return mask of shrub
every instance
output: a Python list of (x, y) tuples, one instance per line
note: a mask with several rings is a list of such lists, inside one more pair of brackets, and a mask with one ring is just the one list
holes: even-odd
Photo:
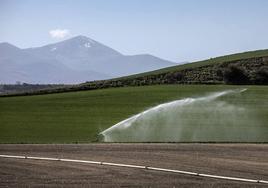
[(256, 73), (254, 82), (257, 84), (263, 84), (267, 85), (268, 83), (268, 68), (267, 66), (263, 66), (258, 69)]
[(219, 69), (219, 67), (216, 71), (216, 75), (219, 77), (223, 77), (223, 73), (222, 69)]
[(224, 81), (228, 84), (248, 84), (250, 83), (249, 78), (246, 73), (244, 69), (236, 65), (230, 65), (223, 71), (223, 75)]
[(180, 81), (184, 78), (184, 74), (180, 72), (177, 72), (173, 73), (174, 78), (178, 81)]

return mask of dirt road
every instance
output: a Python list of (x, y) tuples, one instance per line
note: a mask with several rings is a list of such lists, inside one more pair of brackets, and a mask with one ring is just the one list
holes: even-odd
[[(204, 173), (247, 178), (268, 180), (268, 144), (261, 144), (257, 145), (253, 144), (89, 144), (67, 145), (6, 145), (0, 145), (0, 154), (36, 156), (91, 160), (129, 164), (143, 165)], [(45, 161), (18, 159), (12, 159), (0, 158), (0, 187), (105, 187), (268, 187), (265, 185), (232, 181), (169, 173), (127, 168), (65, 162), (53, 161)]]

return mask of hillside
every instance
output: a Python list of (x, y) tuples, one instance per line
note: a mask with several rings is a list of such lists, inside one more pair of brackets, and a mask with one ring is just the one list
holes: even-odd
[(265, 50), (248, 51), (248, 52), (239, 53), (228, 55), (218, 57), (209, 59), (186, 64), (169, 67), (157, 70), (144, 73), (130, 76), (127, 78), (131, 78), (144, 76), (156, 74), (160, 74), (168, 72), (178, 71), (190, 68), (195, 68), (210, 65), (218, 64), (226, 62), (235, 61), (253, 58), (264, 57), (268, 56), (268, 49), (263, 49)]
[(90, 82), (83, 84), (79, 86), (80, 89), (93, 88), (100, 88), (126, 86), (154, 85), (157, 84), (260, 84), (264, 85), (268, 84), (268, 50), (258, 50), (260, 51), (255, 51), (236, 54), (214, 58), (202, 61), (175, 66), (135, 75), (109, 80), (97, 82)]

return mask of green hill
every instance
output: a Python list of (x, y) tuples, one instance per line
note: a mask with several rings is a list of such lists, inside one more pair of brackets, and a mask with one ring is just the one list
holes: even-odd
[(268, 85), (268, 50), (258, 50), (260, 51), (255, 51), (236, 54), (214, 58), (207, 60), (175, 66), (150, 72), (108, 80), (88, 82), (68, 89), (73, 90), (89, 90), (94, 89), (115, 87), (136, 86), (167, 84), (227, 84)]
[(189, 63), (166, 68), (153, 71), (140, 74), (138, 74), (126, 77), (124, 78), (132, 78), (151, 75), (157, 74), (160, 74), (169, 72), (178, 71), (191, 68), (195, 68), (203, 66), (218, 64), (225, 63), (223, 62), (228, 62), (240, 60), (253, 58), (264, 57), (268, 57), (268, 49), (264, 49), (266, 50), (261, 50), (251, 51), (240, 53), (222, 56), (205, 60)]

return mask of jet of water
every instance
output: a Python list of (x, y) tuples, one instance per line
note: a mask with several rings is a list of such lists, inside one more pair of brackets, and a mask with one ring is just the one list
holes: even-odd
[[(243, 109), (220, 101), (216, 102), (212, 102), (218, 98), (225, 95), (239, 93), (246, 91), (246, 89), (238, 89), (234, 90), (230, 90), (212, 93), (212, 94), (202, 97), (194, 98), (187, 98), (158, 105), (131, 117), (116, 124), (100, 133), (102, 135), (105, 142), (123, 142), (127, 141), (132, 142), (153, 142), (158, 141), (162, 142), (167, 141), (167, 142), (178, 141), (194, 141), (192, 140), (202, 141), (200, 136), (206, 129), (206, 122), (209, 126), (213, 123), (218, 125), (214, 131), (222, 131), (223, 129), (223, 125), (228, 124), (229, 126), (235, 124), (229, 120), (235, 121), (235, 116), (243, 115), (246, 111)], [(200, 134), (197, 134), (199, 130)], [(226, 132), (225, 130), (221, 134)], [(208, 141), (214, 141), (213, 139)]]

